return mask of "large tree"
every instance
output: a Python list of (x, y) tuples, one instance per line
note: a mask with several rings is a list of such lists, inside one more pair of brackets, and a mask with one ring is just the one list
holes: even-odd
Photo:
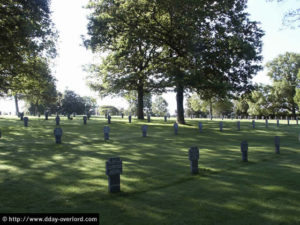
[(13, 77), (28, 73), (28, 69), (30, 72), (30, 67), (28, 67), (28, 62), (38, 56), (46, 55), (49, 56), (55, 56), (54, 40), (55, 34), (51, 20), (49, 7), (50, 1), (48, 0), (13, 0), (0, 1), (0, 80), (0, 93), (5, 93), (9, 91), (11, 87), (11, 81)]
[(120, 41), (126, 40), (137, 39), (157, 47), (160, 52), (160, 60), (157, 64), (159, 74), (163, 74), (168, 86), (173, 88), (176, 93), (177, 105), (177, 119), (179, 123), (184, 123), (184, 114), (183, 103), (185, 91), (192, 88), (197, 88), (205, 89), (208, 85), (214, 86), (213, 90), (218, 90), (214, 84), (221, 85), (225, 88), (235, 91), (247, 89), (249, 80), (259, 68), (261, 45), (260, 39), (262, 35), (255, 22), (251, 22), (244, 10), (246, 6), (246, 0), (219, 1), (163, 0), (150, 1), (140, 0), (133, 1), (111, 0), (94, 1), (90, 0), (90, 4), (94, 10), (91, 20), (94, 25), (93, 29), (89, 29), (92, 43), (101, 43), (97, 46), (117, 46)]
[(287, 110), (293, 115), (291, 116), (295, 116), (298, 109), (298, 106), (294, 98), (296, 94), (296, 89), (300, 84), (300, 80), (297, 76), (300, 68), (300, 54), (287, 52), (286, 54), (280, 55), (267, 64), (268, 71), (268, 75), (273, 82), (273, 89), (274, 89), (273, 93), (275, 100), (280, 106), (282, 109)]

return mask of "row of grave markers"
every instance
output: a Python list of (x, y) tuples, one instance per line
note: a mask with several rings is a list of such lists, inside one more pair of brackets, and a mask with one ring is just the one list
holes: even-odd
[[(109, 158), (106, 162), (106, 174), (108, 177), (108, 190), (111, 194), (112, 193), (120, 192), (121, 188), (120, 187), (120, 176), (123, 172), (122, 161), (119, 157), (112, 157), (114, 158)], [(188, 155), (189, 156), (190, 166), (190, 170), (191, 174), (198, 174), (199, 172), (198, 161), (199, 163), (199, 148), (196, 146), (192, 146), (194, 147), (190, 147)], [(248, 162), (248, 145), (247, 141), (242, 141), (241, 144), (242, 161), (244, 162)], [(280, 138), (279, 136), (275, 136), (274, 140), (275, 148), (275, 153), (278, 154), (280, 153)]]

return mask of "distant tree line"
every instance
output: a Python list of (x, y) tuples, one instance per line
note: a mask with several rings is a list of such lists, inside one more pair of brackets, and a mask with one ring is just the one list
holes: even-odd
[(290, 116), (295, 117), (299, 115), (300, 99), (300, 54), (287, 52), (283, 55), (280, 55), (266, 65), (268, 71), (268, 75), (272, 81), (272, 85), (256, 85), (253, 91), (242, 96), (233, 97), (232, 99), (228, 98), (223, 99), (221, 98), (202, 99), (200, 95), (196, 93), (191, 96), (188, 100), (187, 107), (187, 113), (190, 115), (211, 115), (218, 116), (222, 115), (231, 116), (231, 115), (238, 116)]

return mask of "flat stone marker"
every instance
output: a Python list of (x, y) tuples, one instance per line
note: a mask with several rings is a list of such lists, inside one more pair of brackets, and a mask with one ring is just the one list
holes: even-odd
[(252, 120), (252, 128), (255, 129), (255, 120)]
[(61, 128), (55, 128), (54, 131), (54, 135), (56, 140), (56, 144), (61, 144), (61, 139), (63, 132)]
[(198, 174), (199, 172), (198, 166), (199, 154), (199, 150), (197, 146), (192, 146), (194, 147), (190, 147), (189, 151), (189, 155), (190, 165), (191, 174)]
[(147, 115), (147, 121), (150, 122), (151, 122), (151, 118), (150, 115)]
[(132, 116), (130, 114), (128, 117), (129, 123), (131, 123), (131, 120)]
[(142, 131), (143, 137), (147, 137), (147, 130), (148, 126), (147, 125), (143, 125), (142, 127)]
[(55, 119), (56, 121), (56, 125), (60, 125), (60, 117), (58, 116), (57, 115)]
[(240, 121), (237, 121), (237, 130), (240, 131)]
[(280, 152), (280, 137), (279, 136), (275, 136), (274, 140), (275, 146), (275, 153), (279, 154)]
[(104, 139), (105, 141), (109, 140), (110, 127), (109, 126), (105, 126), (104, 129)]
[(202, 122), (199, 122), (198, 124), (199, 132), (202, 133)]
[(167, 116), (164, 116), (164, 122), (167, 122)]
[(278, 128), (280, 123), (278, 119), (277, 118), (277, 126)]
[(175, 122), (173, 126), (174, 128), (174, 134), (177, 135), (178, 133), (178, 124)]
[(107, 116), (108, 122), (108, 124), (111, 124), (111, 116), (109, 115)]
[(24, 122), (24, 126), (27, 127), (28, 127), (28, 121), (29, 121), (28, 117), (25, 117), (23, 118)]
[(115, 157), (113, 158), (109, 158), (108, 162), (107, 160), (106, 163), (106, 174), (108, 177), (108, 189), (110, 193), (113, 193), (120, 192), (120, 174), (122, 174), (122, 161), (119, 157)]
[(220, 130), (222, 133), (223, 129), (223, 122), (220, 122), (219, 125)]
[(45, 120), (48, 120), (49, 112), (45, 112)]
[(248, 145), (247, 141), (242, 141), (241, 144), (242, 159), (242, 161), (247, 162), (248, 162)]
[(267, 129), (268, 127), (268, 119), (265, 119), (265, 125)]

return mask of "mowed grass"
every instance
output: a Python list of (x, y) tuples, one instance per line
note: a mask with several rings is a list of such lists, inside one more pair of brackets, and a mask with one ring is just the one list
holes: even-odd
[[(71, 121), (62, 117), (60, 126), (63, 130), (62, 144), (55, 144), (53, 129), (57, 127), (53, 116), (47, 121), (42, 118), (29, 117), (29, 126), (25, 128), (23, 122), (16, 118), (0, 117), (0, 127), (2, 134), (0, 141), (0, 212), (50, 213), (59, 212), (92, 212), (100, 214), (100, 224), (155, 225), (159, 224), (182, 225), (199, 224), (208, 225), (212, 224), (233, 225), (237, 224), (292, 225), (300, 224), (300, 143), (298, 139), (300, 128), (294, 120), (289, 127), (285, 121), (281, 121), (280, 127), (276, 127), (276, 121), (269, 121), (269, 128), (265, 127), (264, 121), (256, 121), (256, 128), (252, 129), (251, 120), (241, 120), (241, 131), (237, 131), (236, 120), (223, 120), (223, 132), (219, 131), (219, 120), (213, 120), (187, 119), (187, 125), (179, 125), (178, 135), (174, 135), (173, 126), (174, 118), (165, 123), (162, 118), (152, 120), (151, 122), (134, 120), (130, 125), (127, 118), (112, 117), (110, 141), (104, 142), (103, 128), (108, 122), (103, 118), (92, 118), (83, 126), (82, 116), (78, 116)], [(105, 162), (111, 157), (118, 156), (123, 160), (123, 173), (121, 177), (121, 192), (116, 194), (108, 194), (108, 180), (105, 174)], [(188, 151), (191, 146), (198, 146), (200, 150), (199, 175), (190, 175)], [(248, 157), (249, 162), (245, 163), (241, 161), (240, 142), (247, 139), (249, 147)], [(281, 145), (280, 154), (275, 154), (274, 136), (280, 136)], [(142, 124), (148, 124), (148, 137), (143, 139), (141, 129)], [(203, 122), (203, 133), (198, 133), (198, 121)]]

